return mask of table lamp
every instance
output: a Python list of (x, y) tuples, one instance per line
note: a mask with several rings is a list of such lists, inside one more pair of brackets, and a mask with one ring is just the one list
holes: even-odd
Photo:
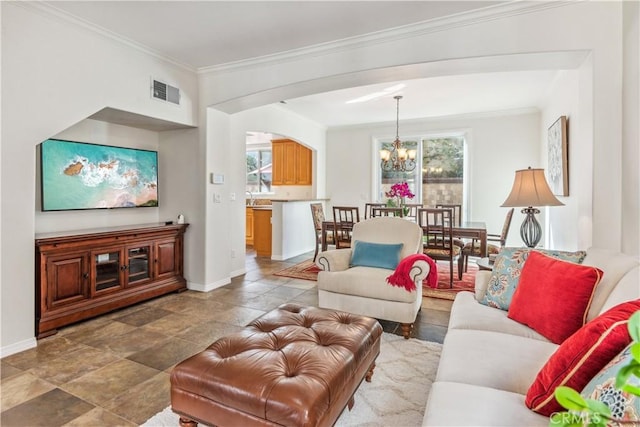
[(539, 243), (542, 233), (541, 226), (534, 216), (541, 211), (536, 207), (545, 206), (560, 206), (564, 205), (552, 193), (545, 178), (544, 169), (533, 169), (530, 168), (516, 171), (513, 186), (509, 195), (501, 206), (504, 207), (524, 207), (521, 212), (527, 215), (520, 228), (520, 235), (527, 247), (533, 248)]

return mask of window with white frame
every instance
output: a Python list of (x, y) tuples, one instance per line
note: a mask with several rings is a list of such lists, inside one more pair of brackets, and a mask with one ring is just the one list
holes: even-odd
[(434, 207), (438, 204), (464, 204), (465, 137), (459, 134), (445, 134), (435, 136), (427, 135), (403, 138), (402, 143), (405, 148), (417, 150), (417, 163), (415, 169), (409, 172), (395, 171), (385, 171), (381, 169), (380, 149), (390, 149), (393, 140), (389, 139), (376, 139), (376, 161), (374, 166), (377, 171), (374, 175), (376, 179), (374, 192), (376, 201), (387, 202), (388, 198), (385, 195), (394, 183), (407, 182), (411, 191), (416, 195), (413, 200), (406, 200), (406, 203), (419, 203), (426, 207)]
[(246, 154), (246, 165), (247, 169), (246, 182), (246, 190), (254, 194), (259, 193), (267, 193), (271, 192), (272, 174), (272, 152), (271, 148), (262, 148), (258, 149), (247, 149)]

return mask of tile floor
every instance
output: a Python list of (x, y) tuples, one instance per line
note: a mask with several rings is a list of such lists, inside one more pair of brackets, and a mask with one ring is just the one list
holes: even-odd
[[(36, 348), (6, 357), (0, 361), (1, 426), (132, 426), (139, 425), (170, 404), (169, 389), (169, 373), (175, 364), (206, 347), (221, 336), (237, 330), (255, 318), (285, 302), (295, 302), (307, 305), (317, 305), (315, 282), (276, 276), (271, 273), (310, 258), (308, 254), (282, 262), (256, 257), (250, 252), (246, 259), (246, 274), (233, 279), (231, 284), (207, 293), (191, 291), (167, 295), (90, 320), (60, 329), (56, 335), (40, 340)], [(428, 341), (442, 342), (446, 333), (451, 302), (426, 298), (414, 328), (414, 337)], [(381, 321), (385, 331), (401, 335), (398, 323)]]

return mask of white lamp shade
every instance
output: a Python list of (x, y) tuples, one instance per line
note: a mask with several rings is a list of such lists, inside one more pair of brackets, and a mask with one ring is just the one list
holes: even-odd
[(504, 207), (528, 207), (551, 206), (560, 206), (565, 205), (552, 194), (545, 177), (544, 169), (533, 169), (529, 167), (529, 169), (517, 170), (511, 192), (507, 198), (501, 206)]

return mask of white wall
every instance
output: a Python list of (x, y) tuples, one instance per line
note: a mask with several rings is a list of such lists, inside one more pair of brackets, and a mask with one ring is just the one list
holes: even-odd
[[(229, 191), (237, 193), (236, 203), (230, 203), (231, 215), (230, 229), (235, 230), (231, 236), (231, 245), (228, 251), (232, 249), (237, 256), (231, 260), (231, 271), (233, 275), (243, 274), (244, 270), (245, 240), (245, 209), (244, 200), (246, 177), (246, 147), (245, 143), (247, 131), (258, 131), (276, 134), (296, 140), (313, 150), (313, 182), (310, 193), (307, 198), (323, 198), (326, 192), (325, 172), (326, 168), (326, 128), (318, 123), (293, 113), (276, 105), (250, 109), (230, 116), (231, 124), (230, 146), (234, 157), (233, 164), (240, 167), (234, 167), (232, 172)], [(285, 199), (294, 198), (305, 195), (308, 189), (281, 187), (277, 197)], [(288, 247), (292, 244), (284, 242)], [(222, 241), (215, 244), (221, 245)]]
[[(539, 168), (539, 114), (535, 112), (514, 114), (501, 114), (400, 122), (401, 135), (416, 135), (432, 133), (463, 132), (467, 134), (469, 170), (465, 180), (469, 186), (468, 220), (486, 222), (489, 233), (500, 233), (507, 210), (500, 207), (510, 192), (516, 170), (530, 166)], [(363, 126), (331, 129), (327, 135), (327, 156), (333, 160), (327, 165), (327, 183), (330, 205), (358, 205), (363, 212), (365, 202), (371, 201), (373, 172), (372, 168), (374, 152), (374, 138), (395, 134), (395, 123)], [(516, 208), (507, 244), (522, 246), (518, 230), (523, 217)]]
[[(260, 66), (246, 65), (209, 70), (200, 77), (207, 84), (200, 95), (207, 99), (207, 103), (230, 112), (283, 99), (360, 84), (395, 80), (409, 76), (424, 77), (460, 72), (460, 68), (452, 69), (453, 63), (462, 66), (466, 72), (499, 70), (487, 68), (488, 62), (474, 60), (497, 55), (507, 64), (509, 59), (520, 54), (536, 55), (554, 52), (592, 52), (593, 94), (593, 154), (594, 160), (592, 181), (599, 184), (593, 188), (591, 215), (588, 221), (592, 223), (592, 244), (619, 251), (623, 240), (628, 238), (621, 228), (621, 181), (619, 172), (621, 168), (622, 122), (622, 2), (570, 2), (540, 3), (532, 2), (528, 11), (516, 13), (507, 12), (491, 19), (478, 18), (449, 25), (444, 24), (421, 31), (371, 43), (345, 45), (324, 51), (319, 49), (279, 62), (264, 61)], [(546, 68), (547, 64), (540, 61), (529, 61), (528, 68)], [(636, 180), (639, 173), (635, 170), (629, 172)], [(636, 207), (631, 210), (637, 217), (640, 213)]]
[[(198, 99), (197, 80), (194, 72), (181, 68), (82, 27), (43, 12), (38, 3), (18, 2), (1, 2), (2, 36), (1, 44), (2, 66), (1, 159), (2, 189), (1, 241), (2, 251), (0, 284), (2, 297), (0, 310), (1, 338), (0, 343), (3, 356), (34, 344), (34, 251), (36, 183), (35, 146), (44, 140), (58, 134), (105, 107), (110, 107), (188, 125), (197, 124), (195, 113)], [(180, 107), (159, 102), (150, 98), (150, 76), (175, 84), (183, 93)], [(126, 221), (119, 212), (108, 217), (88, 215), (81, 226), (98, 227)], [(52, 221), (47, 217), (37, 231), (48, 231), (46, 227), (62, 227), (56, 219)]]
[[(120, 225), (152, 223), (159, 222), (159, 208), (152, 207), (148, 208), (97, 210), (69, 211), (42, 212), (40, 204), (40, 177), (38, 168), (37, 172), (35, 203), (35, 233), (73, 230)], [(159, 146), (158, 142), (159, 136), (157, 132), (117, 125), (95, 120), (87, 119), (76, 124), (62, 132), (52, 136), (52, 138), (74, 141), (158, 151)], [(164, 186), (159, 176), (159, 204), (162, 206)], [(163, 160), (159, 154), (159, 162)]]
[(193, 287), (193, 283), (204, 283), (204, 235), (205, 231), (204, 208), (204, 180), (200, 174), (195, 171), (204, 169), (199, 165), (203, 158), (200, 154), (199, 135), (200, 129), (189, 129), (185, 130), (164, 131), (159, 133), (159, 186), (160, 194), (159, 221), (170, 220), (177, 221), (178, 214), (182, 214), (189, 225), (185, 233), (184, 246), (184, 275), (189, 287)]
[(592, 244), (592, 232), (591, 221), (593, 184), (593, 139), (591, 130), (593, 121), (592, 113), (591, 80), (591, 57), (581, 69), (561, 72), (551, 88), (549, 100), (543, 111), (540, 126), (542, 167), (548, 170), (547, 129), (561, 116), (567, 116), (569, 196), (556, 196), (565, 206), (545, 208), (549, 219), (545, 234), (550, 248), (568, 250), (588, 249)]
[(623, 76), (623, 127), (622, 150), (622, 227), (625, 237), (622, 242), (622, 250), (626, 253), (640, 256), (640, 120), (637, 120), (640, 116), (640, 2), (628, 2), (623, 3), (623, 35), (624, 39), (623, 50), (624, 63)]

